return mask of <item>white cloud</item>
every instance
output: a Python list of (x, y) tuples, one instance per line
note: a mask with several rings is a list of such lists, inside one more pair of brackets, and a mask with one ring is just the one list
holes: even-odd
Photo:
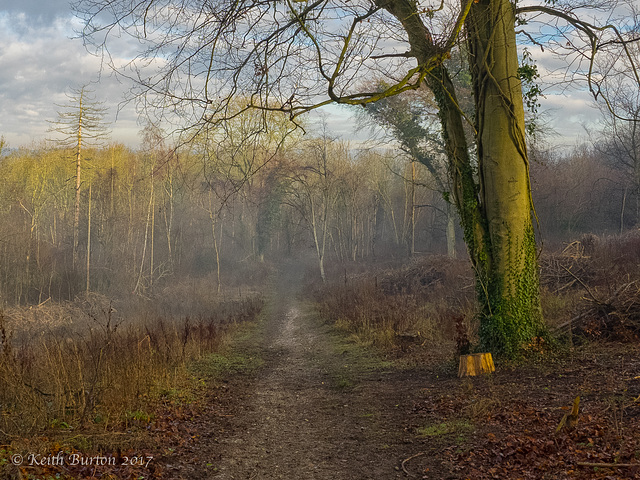
[(593, 97), (587, 88), (586, 78), (578, 72), (578, 65), (569, 58), (559, 56), (546, 49), (542, 51), (539, 47), (530, 47), (530, 52), (537, 66), (541, 77), (538, 81), (543, 91), (544, 97), (540, 99), (541, 109), (548, 126), (559, 135), (548, 140), (558, 146), (571, 148), (587, 140), (586, 129), (594, 127), (600, 120), (600, 114), (594, 107)]
[[(128, 87), (120, 83), (110, 74), (100, 75), (101, 67), (100, 59), (87, 53), (81, 40), (69, 38), (73, 35), (71, 15), (51, 17), (48, 22), (31, 22), (32, 18), (24, 13), (11, 13), (6, 11), (0, 11), (0, 44), (4, 46), (0, 51), (0, 132), (12, 147), (30, 144), (44, 139), (48, 136), (49, 120), (56, 120), (57, 104), (64, 104), (68, 101), (65, 95), (70, 89), (91, 82), (97, 100), (104, 101), (109, 110), (108, 122), (115, 122), (117, 106)], [(132, 105), (120, 112), (117, 123), (113, 125), (114, 131), (113, 139), (132, 145), (139, 143), (137, 117)]]

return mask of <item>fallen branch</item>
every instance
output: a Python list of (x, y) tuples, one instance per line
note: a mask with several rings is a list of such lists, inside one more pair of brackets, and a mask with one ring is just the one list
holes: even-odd
[[(627, 294), (629, 288), (637, 285), (635, 280), (622, 285), (609, 297), (604, 301), (598, 300), (592, 292), (585, 286), (591, 298), (593, 306), (580, 313), (569, 320), (553, 328), (552, 331), (559, 333), (566, 333), (575, 325), (579, 325), (583, 320), (591, 318), (603, 309), (607, 309), (606, 315), (617, 312), (628, 316), (631, 310), (639, 307), (637, 300), (637, 291)], [(626, 293), (627, 297), (623, 297)]]
[(595, 296), (586, 284), (585, 282), (584, 282), (569, 269), (564, 266), (565, 265), (560, 265), (562, 269), (563, 269), (573, 277), (576, 281), (580, 283), (587, 292), (592, 299), (596, 304), (602, 304), (602, 302), (598, 299)]
[(593, 467), (600, 467), (613, 468), (617, 467), (624, 468), (640, 467), (640, 463), (623, 464), (621, 463), (598, 463), (580, 462), (576, 462), (576, 465), (580, 466)]
[(401, 466), (404, 473), (409, 476), (414, 476), (406, 469), (405, 464), (409, 461), (415, 458), (426, 454), (426, 452), (420, 452), (416, 454), (409, 457), (402, 461)]
[(569, 320), (559, 325), (555, 326), (552, 330), (554, 332), (567, 333), (570, 329), (570, 328), (584, 318), (589, 316), (593, 313), (589, 310), (581, 313)]

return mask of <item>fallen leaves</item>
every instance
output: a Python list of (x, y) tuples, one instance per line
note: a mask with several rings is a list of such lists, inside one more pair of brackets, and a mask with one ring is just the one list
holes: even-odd
[[(439, 445), (432, 449), (438, 452), (437, 465), (444, 466), (455, 478), (490, 479), (635, 479), (640, 478), (640, 406), (634, 399), (640, 394), (640, 381), (629, 382), (630, 374), (640, 370), (638, 348), (608, 356), (600, 353), (594, 357), (598, 361), (585, 361), (570, 365), (561, 364), (548, 365), (533, 372), (525, 366), (499, 373), (491, 379), (477, 380), (470, 386), (453, 379), (445, 380), (426, 389), (424, 398), (413, 406), (412, 415), (422, 417), (423, 421), (435, 422), (446, 417), (450, 423), (463, 417), (475, 424), (475, 435), (452, 435), (438, 439)], [(581, 393), (579, 423), (572, 429), (554, 433), (561, 418), (568, 413), (577, 393)], [(420, 461), (428, 467), (435, 459), (426, 456)], [(474, 405), (489, 404), (490, 409), (478, 409)]]

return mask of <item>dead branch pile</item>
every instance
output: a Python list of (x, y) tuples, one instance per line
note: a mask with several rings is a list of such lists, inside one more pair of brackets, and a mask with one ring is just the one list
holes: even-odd
[(640, 259), (638, 255), (640, 243), (640, 236), (636, 231), (624, 236), (600, 238), (593, 235), (584, 235), (581, 239), (567, 244), (561, 252), (546, 255), (541, 258), (541, 285), (557, 295), (569, 294), (567, 298), (574, 298), (577, 303), (572, 317), (553, 328), (556, 333), (575, 333), (580, 335), (618, 340), (632, 340), (640, 336)]
[(445, 257), (428, 256), (415, 258), (406, 266), (380, 275), (378, 285), (383, 293), (390, 296), (397, 295), (417, 295), (428, 298), (435, 289), (444, 288), (457, 291), (470, 289), (471, 293), (474, 284), (473, 275), (466, 260), (456, 260)]
[(540, 260), (541, 272), (540, 283), (544, 286), (557, 294), (576, 287), (580, 287), (581, 282), (585, 282), (591, 284), (595, 278), (595, 273), (592, 267), (591, 256), (584, 253), (588, 250), (581, 241), (575, 241), (568, 244), (560, 253), (553, 253), (542, 256)]
[(575, 333), (593, 337), (602, 337), (623, 340), (636, 340), (640, 335), (640, 287), (637, 280), (621, 284), (614, 292), (604, 299), (586, 287), (588, 295), (583, 298), (584, 304), (579, 313), (569, 320), (559, 325), (555, 329), (557, 333)]

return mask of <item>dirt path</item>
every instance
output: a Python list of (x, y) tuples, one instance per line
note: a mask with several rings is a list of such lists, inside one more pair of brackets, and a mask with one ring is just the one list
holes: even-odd
[(393, 417), (408, 407), (398, 403), (402, 392), (397, 389), (397, 383), (385, 381), (391, 377), (384, 364), (360, 349), (341, 340), (316, 318), (313, 312), (296, 298), (295, 288), (274, 288), (261, 328), (261, 336), (255, 352), (265, 362), (252, 376), (242, 375), (230, 378), (208, 421), (199, 420), (199, 441), (187, 451), (175, 452), (182, 458), (167, 470), (173, 470), (172, 478), (189, 479), (390, 479), (400, 477), (398, 444), (403, 442), (401, 422)]
[[(237, 342), (236, 349), (246, 359), (259, 358), (262, 365), (228, 377), (228, 382), (212, 388), (212, 398), (196, 417), (176, 421), (182, 431), (182, 443), (159, 460), (156, 478), (182, 480), (326, 480), (385, 480), (413, 478), (445, 480), (546, 478), (575, 480), (640, 479), (640, 348), (636, 345), (592, 345), (544, 362), (501, 366), (495, 375), (461, 380), (456, 377), (455, 367), (420, 361), (410, 368), (407, 362), (412, 353), (391, 365), (383, 362), (372, 353), (334, 334), (296, 295), (296, 288), (274, 282), (262, 323), (246, 338)], [(557, 425), (576, 395), (581, 395), (581, 415), (579, 425), (571, 431), (556, 433)], [(284, 271), (280, 278), (295, 286), (301, 283), (293, 271)]]

